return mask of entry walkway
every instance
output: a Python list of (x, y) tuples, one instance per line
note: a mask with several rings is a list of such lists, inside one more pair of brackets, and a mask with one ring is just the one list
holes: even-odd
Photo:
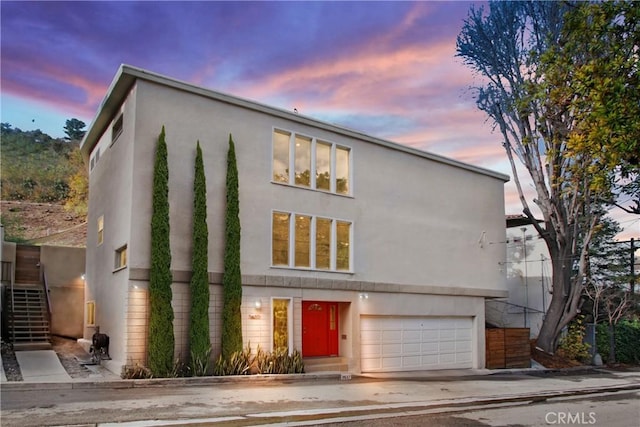
[(33, 351), (16, 351), (15, 355), (21, 371), (24, 382), (61, 382), (70, 381), (71, 378), (62, 365), (56, 353), (52, 350), (35, 350)]

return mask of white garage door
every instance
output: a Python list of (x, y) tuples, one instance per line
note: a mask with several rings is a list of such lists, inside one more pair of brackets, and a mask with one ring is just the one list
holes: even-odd
[(398, 317), (362, 316), (361, 321), (361, 367), (363, 372), (405, 371), (439, 369), (472, 368), (472, 317)]

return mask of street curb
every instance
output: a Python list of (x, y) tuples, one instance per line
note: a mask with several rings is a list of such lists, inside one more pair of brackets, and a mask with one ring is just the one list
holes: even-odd
[(202, 386), (220, 384), (245, 383), (245, 384), (286, 381), (290, 382), (294, 381), (341, 380), (341, 373), (319, 373), (315, 374), (274, 374), (231, 376), (219, 376), (179, 378), (135, 379), (128, 379), (93, 381), (78, 380), (69, 382), (2, 382), (0, 388), (4, 391), (34, 391), (84, 389), (120, 389), (166, 387)]

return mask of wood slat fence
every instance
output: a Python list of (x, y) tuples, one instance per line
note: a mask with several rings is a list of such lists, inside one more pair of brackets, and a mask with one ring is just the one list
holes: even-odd
[(518, 368), (530, 368), (531, 352), (529, 338), (530, 331), (529, 328), (501, 328), (499, 329), (486, 329), (485, 335), (486, 339), (486, 368), (491, 369)]

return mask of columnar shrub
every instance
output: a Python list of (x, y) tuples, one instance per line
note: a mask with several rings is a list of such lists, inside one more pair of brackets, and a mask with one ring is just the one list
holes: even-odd
[(223, 359), (229, 359), (233, 353), (242, 351), (241, 305), (242, 295), (242, 289), (240, 263), (240, 241), (241, 231), (239, 215), (238, 176), (234, 142), (230, 134), (227, 163), (226, 190), (225, 243), (223, 285), (223, 305), (221, 346)]
[(173, 321), (174, 315), (171, 304), (172, 298), (172, 276), (170, 268), (171, 264), (168, 188), (169, 177), (167, 151), (164, 125), (157, 142), (153, 181), (151, 232), (151, 260), (149, 290), (150, 315), (149, 326), (148, 365), (154, 377), (167, 377), (173, 369), (174, 343)]
[(190, 285), (191, 291), (191, 302), (189, 336), (191, 360), (191, 369), (194, 375), (198, 376), (207, 374), (211, 347), (209, 331), (209, 299), (208, 262), (208, 237), (206, 191), (206, 185), (202, 151), (198, 141), (196, 149), (194, 187), (193, 234), (193, 241), (192, 276)]

